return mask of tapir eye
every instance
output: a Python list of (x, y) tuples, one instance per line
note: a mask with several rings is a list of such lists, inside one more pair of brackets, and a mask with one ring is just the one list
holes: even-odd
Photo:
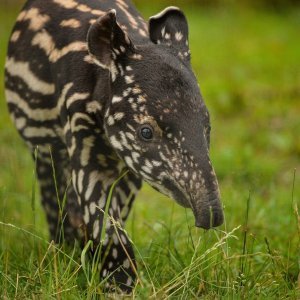
[(149, 125), (143, 125), (140, 129), (140, 136), (143, 140), (148, 141), (152, 140), (153, 136), (153, 128)]

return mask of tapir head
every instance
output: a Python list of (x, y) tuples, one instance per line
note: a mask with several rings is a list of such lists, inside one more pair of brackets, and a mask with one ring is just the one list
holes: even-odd
[(110, 91), (105, 109), (104, 124), (106, 134), (112, 146), (131, 171), (138, 174), (154, 188), (176, 200), (180, 204), (193, 210), (196, 226), (206, 229), (221, 225), (223, 221), (223, 216), (217, 179), (209, 157), (210, 129), (209, 113), (203, 101), (197, 82), (190, 65), (190, 54), (188, 40), (188, 27), (186, 19), (182, 11), (174, 7), (169, 7), (157, 15), (151, 18), (149, 22), (149, 41), (140, 45), (134, 45), (127, 33), (123, 31), (116, 21), (116, 12), (111, 10), (97, 20), (91, 27), (88, 34), (88, 49), (96, 65), (107, 70), (108, 77), (106, 89)]

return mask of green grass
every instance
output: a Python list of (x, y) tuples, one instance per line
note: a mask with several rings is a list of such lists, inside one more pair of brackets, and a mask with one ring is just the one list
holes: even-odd
[[(126, 228), (134, 243), (138, 260), (140, 281), (131, 297), (144, 298), (204, 299), (280, 299), (287, 298), (296, 299), (300, 297), (297, 281), (299, 270), (299, 234), (295, 209), (300, 197), (300, 150), (300, 45), (299, 41), (300, 9), (295, 9), (279, 14), (266, 11), (254, 11), (247, 9), (190, 9), (186, 7), (190, 28), (190, 40), (193, 66), (199, 80), (202, 92), (212, 116), (212, 132), (211, 155), (219, 180), (222, 197), (225, 208), (226, 222), (219, 230), (207, 231), (195, 229), (192, 214), (145, 185), (137, 199)], [(93, 280), (89, 263), (79, 249), (71, 250), (48, 243), (47, 228), (44, 215), (40, 206), (37, 191), (32, 198), (33, 168), (34, 164), (25, 146), (18, 136), (8, 116), (3, 93), (3, 67), (8, 36), (17, 13), (16, 9), (0, 9), (0, 227), (0, 293), (3, 299), (93, 299), (102, 292), (97, 279)], [(141, 6), (140, 9), (146, 17), (158, 11), (152, 7)], [(36, 208), (33, 212), (31, 202), (33, 197)]]

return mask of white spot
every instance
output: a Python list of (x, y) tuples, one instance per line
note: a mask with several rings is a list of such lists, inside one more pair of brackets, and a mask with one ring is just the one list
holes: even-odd
[(29, 21), (29, 29), (34, 30), (32, 31), (37, 31), (43, 28), (45, 25), (50, 19), (50, 17), (49, 16), (45, 14), (41, 14), (40, 10), (36, 8), (30, 8), (32, 9), (22, 11), (19, 15), (17, 19), (19, 21)]
[(152, 169), (147, 166), (142, 166), (141, 169), (145, 172), (149, 174), (153, 173), (152, 172)]
[(122, 216), (121, 214), (122, 218), (125, 218), (127, 215), (128, 217), (129, 209), (127, 205), (123, 207), (122, 212)]
[(172, 164), (169, 160), (163, 153), (163, 151), (162, 153), (160, 150), (159, 155), (163, 161), (167, 163), (170, 168), (173, 168)]
[(152, 163), (154, 166), (161, 166), (162, 164), (162, 162), (161, 161), (157, 161), (153, 160)]
[(21, 33), (21, 31), (14, 31), (14, 32), (11, 37), (10, 41), (12, 42), (16, 42), (19, 38)]
[(133, 164), (133, 160), (128, 156), (127, 155), (124, 159), (126, 163), (128, 166), (129, 167), (134, 170), (135, 170), (135, 168)]
[(100, 231), (100, 226), (99, 222), (100, 224), (99, 220), (96, 220), (93, 225), (93, 237), (95, 240), (98, 236)]
[(111, 126), (115, 124), (115, 118), (114, 120), (113, 116), (109, 116), (107, 119), (107, 123), (110, 127)]
[(137, 104), (136, 103), (132, 103), (131, 106), (131, 107), (135, 112), (137, 108)]
[(61, 21), (60, 26), (65, 27), (75, 28), (79, 28), (81, 25), (80, 21), (76, 19), (72, 18), (70, 19), (69, 19)]
[(106, 193), (102, 194), (99, 200), (98, 205), (100, 209), (103, 209), (105, 207), (106, 201), (106, 194), (104, 194)]
[(122, 112), (118, 112), (114, 114), (114, 119), (117, 120), (121, 120), (124, 116), (125, 114)]
[(138, 94), (142, 93), (142, 91), (139, 87), (135, 86), (132, 90), (133, 94)]
[(113, 51), (118, 55), (120, 54), (120, 51), (118, 49), (114, 48), (113, 47)]
[(129, 75), (125, 76), (125, 82), (128, 84), (130, 84), (134, 82), (134, 76), (133, 75), (129, 76), (127, 76)]
[(112, 199), (112, 203), (111, 203), (113, 211), (116, 211), (117, 209), (117, 201), (116, 197), (113, 197)]
[(142, 55), (138, 54), (137, 54), (136, 53), (132, 55), (132, 58), (136, 60), (142, 60)]
[(99, 102), (94, 100), (95, 101), (92, 101), (88, 103), (87, 102), (86, 108), (88, 113), (97, 113), (95, 112), (101, 111), (102, 107), (100, 103)]
[(73, 170), (72, 173), (72, 179), (73, 185), (76, 189), (76, 179), (77, 179), (75, 170)]
[(140, 95), (139, 94), (137, 101), (138, 103), (142, 103), (146, 102), (146, 98), (144, 96)]
[(123, 98), (118, 96), (113, 96), (112, 101), (113, 105), (115, 103), (121, 102), (119, 101), (122, 101)]
[(126, 132), (126, 134), (127, 138), (128, 138), (132, 141), (135, 139), (133, 134), (129, 133), (131, 132)]
[(126, 124), (126, 125), (131, 131), (135, 131), (134, 126), (133, 128), (130, 124)]
[(140, 173), (143, 177), (144, 179), (149, 181), (152, 182), (153, 180), (150, 176), (143, 171), (140, 171)]
[(124, 91), (123, 92), (123, 97), (127, 97), (130, 93), (131, 92), (131, 88), (130, 87), (128, 88)]
[(119, 235), (121, 236), (121, 239), (124, 245), (128, 244), (127, 243), (127, 240), (125, 236), (124, 235), (124, 234)]
[(174, 173), (176, 179), (178, 179), (180, 176), (180, 172), (176, 171)]
[(128, 269), (130, 267), (130, 263), (128, 259), (129, 258), (126, 258), (123, 263), (123, 267), (126, 269)]
[(165, 39), (169, 40), (171, 37), (169, 33), (166, 33), (165, 35)]
[(118, 150), (123, 151), (123, 147), (119, 141), (117, 140), (115, 136), (111, 136), (110, 141), (113, 147)]
[(118, 252), (116, 248), (113, 248), (112, 253), (113, 258), (115, 258), (116, 259), (118, 255)]
[(177, 41), (181, 41), (183, 37), (183, 34), (180, 32), (176, 32), (175, 34), (175, 38)]
[(116, 79), (116, 77), (118, 73), (116, 66), (113, 62), (111, 62), (110, 71), (112, 81), (113, 83)]
[(113, 234), (112, 238), (113, 240), (114, 245), (118, 245), (119, 244), (119, 240), (117, 234)]
[(107, 269), (103, 269), (102, 274), (104, 277), (107, 275)]
[(127, 139), (123, 131), (120, 131), (119, 133), (120, 135), (123, 147), (128, 148), (126, 149), (132, 150), (132, 146), (128, 143)]
[(96, 210), (96, 204), (93, 202), (92, 201), (89, 208), (90, 210), (90, 212), (93, 216), (95, 214)]
[(134, 151), (135, 152), (131, 152), (133, 153), (131, 154), (134, 161), (134, 162), (139, 163), (138, 159), (140, 158), (140, 154), (139, 153)]
[(81, 193), (82, 193), (83, 187), (83, 180), (84, 176), (84, 172), (82, 169), (78, 172), (78, 176), (77, 180), (78, 178), (78, 184), (77, 182), (78, 188), (78, 192)]
[(83, 217), (85, 224), (88, 224), (90, 220), (90, 214), (88, 208), (88, 207), (86, 204), (84, 210), (84, 215)]
[(89, 176), (88, 185), (85, 194), (85, 200), (88, 201), (92, 194), (97, 183), (97, 182), (102, 181), (103, 181), (103, 175), (97, 171), (94, 171), (89, 174)]
[(125, 53), (126, 50), (124, 46), (120, 46), (120, 49), (122, 53)]
[(127, 286), (131, 286), (131, 285), (133, 282), (131, 277), (128, 277), (126, 284)]
[(152, 163), (147, 159), (145, 161), (145, 165), (152, 169), (153, 167)]

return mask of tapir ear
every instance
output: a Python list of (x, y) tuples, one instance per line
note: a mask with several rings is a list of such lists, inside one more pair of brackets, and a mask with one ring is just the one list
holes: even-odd
[(183, 59), (190, 60), (190, 53), (188, 43), (188, 24), (186, 18), (184, 14), (179, 8), (175, 7), (168, 7), (162, 11), (149, 19), (149, 33), (151, 41), (156, 44), (164, 44), (174, 48), (178, 51), (178, 55)]
[(92, 24), (88, 32), (87, 37), (88, 50), (95, 63), (103, 68), (110, 69), (111, 62), (118, 57), (126, 55), (130, 53), (134, 52), (134, 47), (131, 41), (126, 33), (121, 29), (116, 20), (116, 10), (112, 9), (96, 20), (96, 22)]

